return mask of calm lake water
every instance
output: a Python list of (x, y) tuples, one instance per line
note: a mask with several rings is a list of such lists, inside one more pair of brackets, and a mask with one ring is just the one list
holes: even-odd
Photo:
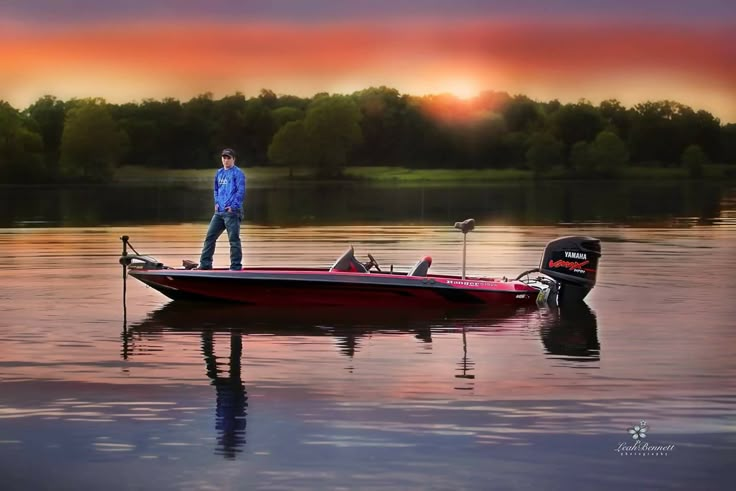
[[(208, 218), (209, 191), (156, 188), (132, 190), (6, 190), (0, 218), (0, 484), (1, 489), (634, 489), (730, 489), (736, 477), (736, 271), (736, 188), (725, 185), (671, 185), (648, 192), (643, 185), (594, 186), (581, 183), (542, 187), (447, 188), (253, 189), (243, 232), (246, 265), (329, 266), (351, 243), (361, 259), (370, 251), (382, 265), (408, 269), (423, 254), (433, 255), (433, 272), (457, 273), (461, 268), (462, 235), (452, 229), (453, 222), (473, 216), (479, 221), (468, 242), (468, 272), (485, 276), (511, 276), (537, 265), (545, 243), (561, 235), (585, 234), (602, 239), (603, 254), (596, 286), (581, 309), (450, 313), (290, 309), (288, 305), (278, 311), (210, 304), (178, 304), (129, 278), (124, 311), (119, 235), (128, 234), (135, 249), (171, 265), (197, 258)], [(646, 420), (648, 449), (636, 448), (628, 429)], [(227, 243), (219, 242), (215, 265), (227, 265)]]

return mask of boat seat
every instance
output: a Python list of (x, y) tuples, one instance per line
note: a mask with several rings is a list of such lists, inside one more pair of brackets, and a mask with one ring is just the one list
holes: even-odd
[(334, 264), (330, 269), (330, 272), (336, 271), (343, 272), (350, 272), (367, 273), (369, 272), (363, 264), (354, 257), (354, 248), (351, 246)]
[(429, 256), (425, 256), (419, 260), (408, 273), (407, 276), (427, 276), (429, 268), (432, 263), (432, 258)]

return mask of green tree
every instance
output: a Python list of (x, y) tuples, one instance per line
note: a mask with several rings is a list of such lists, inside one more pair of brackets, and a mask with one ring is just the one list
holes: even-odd
[(5, 101), (0, 101), (0, 179), (4, 182), (19, 182), (28, 183), (44, 181), (46, 177), (43, 166), (43, 145), (41, 135), (32, 129), (33, 123), (26, 118)]
[(544, 125), (544, 116), (539, 104), (525, 96), (517, 95), (512, 98), (505, 106), (503, 110), (503, 115), (506, 121), (507, 126), (510, 132), (523, 132), (528, 134), (533, 131), (541, 129)]
[(99, 98), (77, 100), (67, 115), (61, 145), (61, 169), (64, 175), (73, 178), (81, 178), (87, 180), (102, 180), (110, 177), (115, 166), (119, 164), (127, 141), (127, 136), (114, 121), (105, 101)]
[(275, 110), (282, 107), (289, 107), (301, 110), (304, 113), (312, 99), (307, 98), (303, 98), (291, 95), (280, 95), (279, 94)]
[(501, 161), (506, 162), (512, 166), (518, 168), (523, 168), (526, 161), (526, 154), (529, 148), (530, 142), (528, 136), (521, 132), (512, 132), (504, 135), (501, 140)]
[(733, 123), (722, 126), (720, 133), (720, 149), (719, 154), (720, 162), (729, 164), (736, 165), (736, 124)]
[(166, 98), (161, 101), (145, 101), (143, 108), (148, 119), (154, 123), (155, 127), (154, 134), (157, 139), (157, 146), (150, 159), (157, 165), (163, 167), (177, 166), (181, 162), (185, 162), (191, 158), (186, 147), (181, 145), (182, 131), (184, 124), (184, 110), (181, 102), (173, 98)]
[(109, 105), (113, 118), (128, 137), (130, 144), (121, 160), (127, 164), (156, 166), (156, 158), (159, 151), (159, 146), (162, 144), (155, 120), (147, 114), (144, 108), (136, 103), (128, 103), (117, 106)]
[(368, 165), (386, 165), (398, 161), (400, 139), (396, 138), (400, 134), (402, 123), (402, 116), (406, 107), (406, 99), (402, 98), (397, 90), (383, 86), (377, 88), (373, 87), (353, 94), (353, 98), (360, 109), (362, 116), (360, 124), (363, 137), (362, 144), (355, 148), (356, 159)]
[(146, 99), (139, 104), (131, 103), (120, 106), (108, 105), (112, 110), (113, 117), (127, 135), (129, 139), (129, 144), (122, 161), (127, 164), (133, 164), (157, 167), (169, 167), (180, 166), (184, 163), (188, 163), (191, 158), (190, 149), (184, 137), (184, 116), (181, 102), (172, 98), (160, 100)]
[(569, 163), (575, 175), (580, 176), (593, 174), (595, 170), (595, 163), (591, 155), (590, 144), (584, 141), (579, 141), (573, 145), (570, 152)]
[(27, 108), (25, 112), (35, 123), (41, 136), (43, 144), (44, 163), (47, 171), (50, 177), (54, 177), (58, 175), (58, 170), (61, 142), (61, 137), (63, 132), (65, 115), (65, 103), (50, 95), (46, 95), (35, 102)]
[(631, 117), (630, 110), (626, 109), (618, 100), (612, 99), (601, 101), (599, 107), (599, 111), (608, 131), (613, 131), (620, 136), (625, 141), (628, 137), (631, 126)]
[(625, 167), (629, 160), (629, 154), (625, 144), (615, 133), (608, 131), (603, 131), (598, 134), (593, 142), (590, 146), (590, 158), (595, 170), (599, 175), (606, 176), (611, 176), (617, 174)]
[(707, 156), (715, 158), (718, 154), (720, 143), (719, 141), (721, 128), (720, 120), (709, 113), (701, 110), (695, 111), (684, 105), (682, 112), (677, 121), (678, 125), (679, 135), (685, 149), (688, 145), (698, 145)]
[(512, 101), (511, 96), (505, 92), (500, 92), (489, 90), (481, 92), (474, 100), (474, 105), (486, 112), (502, 115), (503, 111)]
[(279, 102), (279, 98), (272, 90), (263, 88), (260, 92), (258, 98), (270, 111), (278, 107)]
[(305, 111), (297, 107), (281, 106), (271, 112), (273, 122), (277, 131), (283, 127), (287, 123), (304, 119)]
[(292, 121), (287, 123), (277, 131), (268, 150), (268, 156), (270, 160), (278, 165), (289, 166), (289, 177), (293, 178), (293, 168), (299, 166), (306, 166), (311, 163), (307, 160), (308, 151), (306, 133), (303, 121)]
[(182, 159), (176, 162), (176, 166), (196, 168), (210, 165), (216, 152), (220, 150), (217, 144), (217, 126), (216, 105), (212, 93), (207, 92), (194, 97), (182, 105), (182, 120), (180, 125), (177, 129), (178, 146), (185, 151)]
[(253, 98), (249, 99), (246, 108), (244, 115), (244, 133), (241, 140), (243, 143), (237, 149), (241, 151), (241, 163), (246, 162), (252, 164), (266, 163), (268, 159), (267, 154), (268, 148), (276, 131), (271, 109), (268, 104), (272, 103), (271, 97), (267, 95), (263, 97)]
[(706, 154), (699, 145), (690, 145), (683, 151), (682, 160), (681, 158), (682, 167), (685, 168), (691, 178), (698, 178), (703, 176), (704, 166), (710, 163), (710, 162)]
[(529, 166), (536, 174), (541, 174), (562, 162), (563, 144), (551, 135), (546, 133), (539, 133), (532, 136), (530, 140), (530, 146), (526, 153), (526, 159)]
[[(629, 136), (629, 145), (632, 160), (636, 162), (654, 162), (662, 164), (676, 164), (679, 160), (685, 147), (692, 143), (697, 143), (696, 134), (700, 132), (691, 130), (692, 124), (699, 119), (690, 108), (676, 102), (665, 100), (663, 101), (647, 102), (636, 105), (633, 112), (631, 130)], [(707, 121), (703, 120), (704, 126), (704, 139), (710, 139)]]
[(213, 139), (213, 149), (217, 150), (227, 147), (234, 147), (239, 148), (247, 136), (246, 113), (248, 104), (247, 100), (243, 94), (237, 92), (236, 94), (224, 97), (214, 103), (213, 116), (215, 125)]
[(498, 113), (490, 113), (467, 132), (470, 138), (471, 158), (471, 165), (475, 168), (495, 168), (506, 167), (510, 161), (503, 156), (503, 139), (508, 134), (505, 121)]
[(586, 101), (582, 100), (575, 104), (565, 104), (551, 116), (550, 124), (552, 133), (558, 139), (568, 148), (578, 141), (592, 141), (596, 136), (604, 127), (604, 121), (598, 109)]
[(359, 109), (353, 100), (346, 96), (335, 95), (333, 96), (323, 96), (317, 99), (309, 106), (304, 121), (304, 127), (307, 139), (308, 151), (308, 158), (317, 168), (319, 174), (325, 176), (332, 177), (340, 175), (347, 161), (348, 154), (354, 145), (358, 144), (363, 140), (360, 126), (361, 114)]
[(396, 135), (398, 156), (396, 160), (411, 168), (419, 168), (431, 165), (434, 160), (438, 158), (434, 147), (438, 144), (437, 139), (433, 138), (436, 127), (429, 119), (422, 108), (420, 98), (409, 96), (402, 96), (402, 103), (405, 107), (401, 119), (401, 124), (398, 135)]

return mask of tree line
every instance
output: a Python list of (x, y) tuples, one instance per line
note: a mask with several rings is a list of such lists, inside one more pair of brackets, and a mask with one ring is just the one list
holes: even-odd
[(281, 95), (265, 89), (253, 98), (237, 93), (216, 100), (209, 92), (183, 102), (173, 98), (116, 104), (97, 98), (62, 100), (48, 94), (21, 111), (0, 100), (0, 177), (4, 183), (103, 181), (110, 178), (118, 165), (129, 164), (157, 168), (204, 168), (216, 165), (219, 149), (230, 146), (238, 152), (240, 166), (273, 165), (310, 168), (317, 177), (339, 177), (346, 166), (399, 166), (411, 168), (478, 169), (525, 168), (541, 176), (555, 168), (570, 177), (611, 177), (630, 164), (657, 167), (685, 166), (691, 176), (698, 176), (707, 163), (736, 164), (736, 124), (723, 124), (711, 114), (673, 101), (646, 102), (627, 108), (614, 99), (595, 105), (586, 100), (565, 104), (555, 100), (541, 103), (525, 96), (489, 91), (467, 101), (450, 95), (410, 96), (384, 86), (344, 95), (321, 93), (309, 98)]

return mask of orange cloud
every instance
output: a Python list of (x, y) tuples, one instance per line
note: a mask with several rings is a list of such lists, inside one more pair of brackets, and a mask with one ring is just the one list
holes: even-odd
[(710, 111), (727, 120), (736, 121), (736, 64), (731, 46), (736, 45), (736, 33), (726, 29), (684, 29), (680, 27), (578, 23), (467, 22), (439, 23), (429, 21), (411, 24), (340, 23), (325, 25), (269, 24), (247, 25), (235, 23), (117, 24), (92, 27), (80, 26), (41, 32), (7, 25), (0, 37), (0, 70), (3, 75), (0, 97), (24, 105), (47, 92), (63, 97), (100, 95), (116, 102), (152, 97), (175, 96), (183, 99), (208, 90), (218, 95), (240, 91), (250, 95), (263, 88), (306, 97), (320, 91), (347, 92), (375, 85), (389, 85), (411, 94), (454, 92), (467, 96), (469, 91), (491, 89), (526, 94), (536, 98), (569, 100), (617, 98), (629, 105), (640, 101), (668, 98)]

